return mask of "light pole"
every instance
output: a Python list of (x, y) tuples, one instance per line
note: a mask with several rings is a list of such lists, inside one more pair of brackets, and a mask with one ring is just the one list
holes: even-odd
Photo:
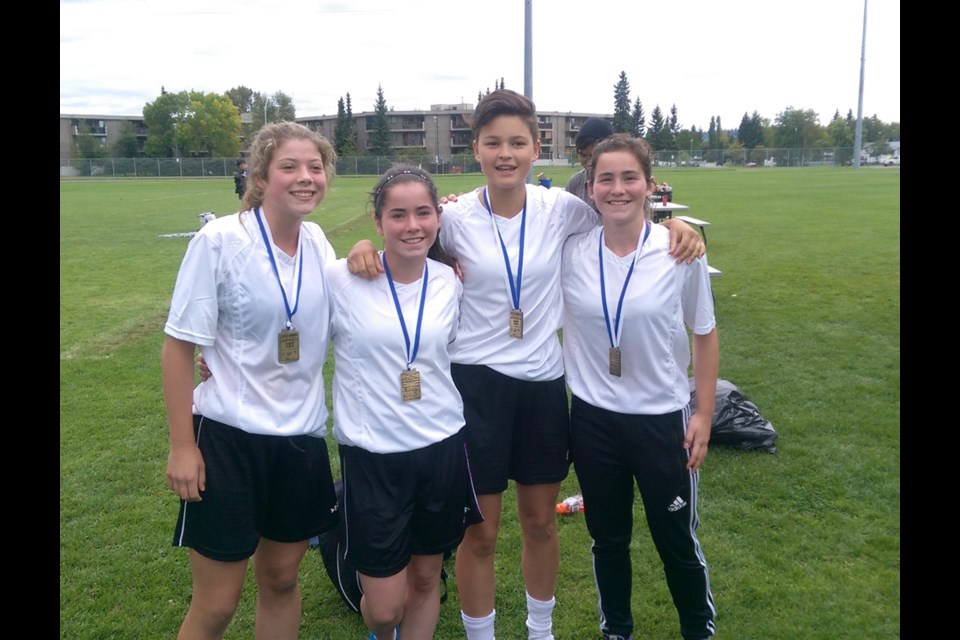
[(442, 169), (440, 163), (440, 159), (439, 152), (440, 148), (439, 129), (439, 123), (438, 116), (434, 115), (433, 117), (435, 125), (435, 161), (438, 168), (438, 173), (442, 173)]
[(799, 151), (798, 136), (799, 127), (795, 125), (795, 147), (797, 159), (797, 164), (799, 167), (799, 161), (800, 155)]

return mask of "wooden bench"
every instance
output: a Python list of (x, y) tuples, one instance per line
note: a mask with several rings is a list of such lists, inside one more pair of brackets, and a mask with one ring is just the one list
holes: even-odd
[[(705, 228), (710, 226), (710, 222), (684, 215), (677, 215), (675, 218), (683, 221), (692, 226), (697, 226), (699, 229), (705, 245), (707, 244), (707, 240), (705, 232)], [(722, 275), (722, 271), (708, 265), (708, 272), (710, 277), (718, 277)]]

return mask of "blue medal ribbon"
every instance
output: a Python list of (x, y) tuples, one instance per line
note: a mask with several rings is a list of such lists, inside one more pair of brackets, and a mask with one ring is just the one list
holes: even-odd
[(422, 279), (423, 282), (422, 287), (414, 342), (412, 352), (411, 347), (410, 340), (403, 313), (385, 253), (382, 253), (381, 257), (385, 272), (396, 309), (405, 342), (407, 362), (407, 369), (409, 372), (418, 352), (422, 325), (423, 315), (427, 291), (428, 277), (428, 266), (425, 261)]
[(638, 246), (623, 285), (619, 298), (616, 314), (615, 325), (611, 327), (605, 288), (603, 240), (603, 230), (600, 231), (598, 248), (601, 296), (605, 322), (607, 329), (611, 348), (619, 347), (620, 332), (622, 315), (622, 308), (625, 294), (641, 251), (650, 231), (650, 222), (645, 222), (644, 234)]
[(483, 191), (484, 204), (490, 216), (500, 242), (501, 247), (508, 278), (513, 305), (514, 310), (520, 310), (520, 298), (522, 279), (522, 273), (524, 253), (526, 199), (525, 197), (524, 204), (521, 214), (520, 245), (519, 249), (517, 275), (515, 282), (507, 250), (498, 226), (494, 218), (494, 214), (488, 200), (486, 187)]
[(292, 310), (291, 310), (272, 249), (270, 240), (267, 233), (262, 220), (260, 207), (257, 207), (254, 211), (266, 248), (275, 275), (282, 295), (287, 316), (286, 329), (289, 330), (293, 328), (292, 322), (292, 318), (298, 310), (299, 300), (302, 284), (303, 255), (302, 246), (302, 232), (298, 237), (298, 247), (297, 251), (299, 257), (295, 303)]

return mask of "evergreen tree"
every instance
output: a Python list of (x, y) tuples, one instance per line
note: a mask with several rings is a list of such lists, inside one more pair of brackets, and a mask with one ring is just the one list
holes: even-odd
[(745, 112), (742, 118), (739, 128), (737, 132), (737, 136), (742, 146), (747, 149), (751, 149), (763, 145), (764, 139), (764, 134), (761, 119), (758, 112), (755, 111), (751, 117)]
[(647, 130), (648, 141), (652, 142), (655, 137), (664, 129), (665, 123), (662, 112), (658, 104), (656, 105), (651, 115), (649, 126)]
[(388, 110), (387, 104), (383, 92), (382, 85), (378, 85), (377, 96), (374, 111), (374, 123), (370, 141), (370, 154), (376, 156), (389, 156), (391, 149)]
[(646, 127), (644, 110), (641, 102), (639, 96), (637, 96), (633, 105), (631, 116), (633, 127), (633, 133), (634, 137), (644, 137)]
[(334, 128), (334, 136), (333, 145), (338, 156), (344, 156), (344, 148), (346, 144), (348, 122), (347, 119), (345, 102), (342, 96), (338, 101), (337, 119)]
[(649, 127), (647, 131), (647, 140), (655, 150), (659, 151), (671, 149), (676, 149), (676, 142), (669, 125), (669, 120), (664, 118), (662, 111), (658, 105), (656, 105), (651, 115)]
[(346, 122), (350, 124), (346, 132), (347, 134), (345, 140), (344, 155), (358, 155), (358, 148), (356, 130), (352, 109), (352, 101), (349, 91), (346, 94)]
[(716, 149), (718, 146), (718, 138), (717, 133), (716, 120), (714, 116), (711, 116), (709, 124), (708, 132), (707, 143), (709, 149)]
[(678, 112), (676, 104), (674, 103), (671, 108), (669, 122), (669, 128), (673, 136), (677, 136), (680, 132), (680, 124), (678, 118)]
[(630, 133), (636, 129), (632, 127), (631, 106), (629, 95), (630, 93), (630, 86), (625, 71), (621, 71), (618, 82), (614, 85), (614, 100), (615, 104), (613, 120), (612, 124), (615, 132), (625, 132)]

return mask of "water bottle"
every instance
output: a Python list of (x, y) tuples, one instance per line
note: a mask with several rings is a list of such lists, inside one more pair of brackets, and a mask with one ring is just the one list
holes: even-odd
[(569, 515), (575, 513), (584, 511), (584, 504), (582, 495), (578, 494), (564, 499), (564, 500), (556, 505), (556, 513), (563, 515)]

